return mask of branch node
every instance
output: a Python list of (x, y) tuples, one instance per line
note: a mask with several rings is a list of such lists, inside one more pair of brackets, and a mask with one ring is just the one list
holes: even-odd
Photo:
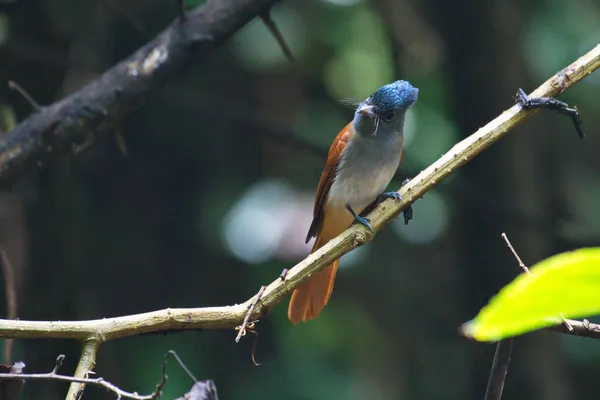
[(55, 375), (59, 372), (58, 371), (62, 366), (65, 356), (64, 354), (60, 354), (56, 359), (54, 368), (53, 369), (50, 373), (51, 375)]
[(254, 298), (247, 312), (243, 321), (242, 325), (235, 328), (239, 332), (235, 339), (236, 344), (240, 342), (241, 337), (246, 335), (246, 330), (252, 323), (252, 328), (257, 321), (249, 322), (252, 314), (257, 304), (265, 290), (266, 286), (263, 285), (260, 289), (257, 294)]

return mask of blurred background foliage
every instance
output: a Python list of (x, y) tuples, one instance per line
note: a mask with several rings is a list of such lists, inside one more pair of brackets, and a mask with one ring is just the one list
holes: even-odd
[[(444, 0), (288, 0), (276, 5), (272, 14), (298, 61), (292, 68), (261, 20), (254, 20), (204, 62), (180, 77), (119, 126), (128, 148), (124, 157), (113, 135), (101, 138), (86, 151), (70, 159), (61, 159), (0, 197), (0, 240), (18, 274), (20, 319), (67, 320), (109, 317), (169, 307), (191, 307), (233, 304), (245, 300), (307, 254), (304, 238), (311, 219), (313, 197), (329, 143), (352, 116), (352, 108), (339, 102), (344, 99), (362, 100), (381, 85), (404, 78), (420, 88), (420, 99), (407, 119), (405, 156), (394, 189), (509, 106), (518, 86), (529, 91), (600, 42), (600, 3), (593, 0), (501, 0), (452, 2)], [(499, 235), (505, 231), (527, 264), (562, 251), (597, 244), (600, 237), (600, 119), (599, 106), (600, 74), (595, 73), (560, 97), (579, 107), (588, 138), (579, 142), (569, 119), (546, 111), (538, 114), (414, 204), (415, 220), (407, 227), (399, 218), (371, 243), (344, 257), (332, 300), (318, 320), (294, 327), (286, 319), (287, 300), (258, 324), (257, 368), (250, 362), (251, 338), (234, 345), (235, 331), (208, 331), (149, 335), (110, 342), (101, 346), (97, 367), (98, 374), (127, 389), (150, 393), (158, 381), (163, 354), (174, 348), (199, 378), (214, 378), (222, 399), (482, 399), (495, 346), (471, 342), (459, 336), (457, 329), (520, 271)], [(159, 33), (178, 13), (172, 0), (14, 0), (0, 4), (0, 126), (5, 132), (32, 112), (30, 104), (6, 86), (9, 79), (20, 83), (40, 104), (49, 104), (76, 90)], [(584, 397), (595, 394), (600, 373), (600, 342), (539, 331), (516, 340), (504, 398), (553, 400)], [(13, 360), (24, 360), (28, 371), (50, 371), (59, 352), (67, 355), (64, 372), (73, 372), (80, 346), (72, 341), (17, 340)], [(60, 399), (66, 394), (66, 384), (37, 382), (26, 385), (25, 399)], [(172, 367), (164, 398), (181, 396), (191, 385), (183, 373)], [(90, 399), (113, 398), (109, 393), (89, 387), (84, 396)]]

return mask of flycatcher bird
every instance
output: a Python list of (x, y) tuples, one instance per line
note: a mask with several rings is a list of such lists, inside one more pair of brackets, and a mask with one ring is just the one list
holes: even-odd
[[(383, 193), (399, 166), (402, 156), (404, 119), (407, 110), (416, 103), (419, 90), (406, 81), (400, 80), (382, 87), (357, 106), (353, 120), (339, 132), (330, 148), (324, 170), (320, 178), (314, 204), (313, 219), (306, 240), (316, 237), (311, 254), (348, 228), (355, 221), (372, 229), (368, 219), (360, 216), (363, 210), (377, 200), (388, 198), (400, 199), (398, 192)], [(322, 270), (316, 273), (305, 283), (293, 291), (288, 310), (288, 318), (294, 324), (316, 318), (328, 302), (333, 290), (335, 278), (339, 263), (339, 259)]]

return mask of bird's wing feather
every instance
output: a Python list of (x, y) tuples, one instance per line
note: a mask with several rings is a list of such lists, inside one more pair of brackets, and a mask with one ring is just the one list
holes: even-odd
[(329, 150), (325, 167), (321, 176), (319, 182), (314, 205), (313, 218), (306, 240), (307, 243), (311, 238), (316, 236), (323, 221), (324, 215), (324, 209), (326, 204), (329, 191), (334, 181), (337, 172), (337, 168), (342, 156), (344, 150), (349, 140), (354, 133), (353, 123), (351, 122), (338, 133)]

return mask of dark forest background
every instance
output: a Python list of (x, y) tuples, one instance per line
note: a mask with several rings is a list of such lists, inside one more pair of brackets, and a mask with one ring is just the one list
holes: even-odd
[[(240, 303), (307, 254), (304, 238), (311, 219), (312, 201), (328, 145), (354, 112), (340, 99), (362, 99), (382, 85), (403, 78), (420, 88), (420, 98), (407, 119), (405, 155), (394, 190), (404, 178), (414, 176), (452, 146), (513, 104), (512, 97), (519, 87), (529, 91), (600, 42), (600, 3), (596, 1), (438, 0), (288, 0), (276, 5), (272, 14), (297, 59), (293, 68), (260, 20), (253, 21), (202, 63), (178, 78), (140, 110), (124, 119), (118, 130), (126, 141), (127, 157), (114, 134), (104, 137), (73, 158), (64, 158), (0, 196), (0, 242), (18, 273), (20, 319), (79, 320), (123, 315), (170, 307), (191, 307)], [(197, 377), (214, 379), (222, 399), (482, 399), (495, 346), (469, 341), (458, 334), (459, 325), (473, 317), (492, 295), (521, 271), (499, 235), (505, 231), (528, 265), (558, 252), (598, 244), (600, 237), (600, 103), (600, 74), (595, 73), (560, 98), (579, 107), (588, 137), (580, 142), (569, 119), (543, 110), (414, 204), (415, 219), (408, 227), (398, 218), (371, 243), (344, 257), (332, 300), (318, 320), (294, 327), (286, 319), (287, 300), (260, 321), (256, 368), (250, 358), (252, 338), (234, 345), (235, 331), (202, 331), (135, 337), (102, 344), (96, 368), (98, 374), (128, 390), (151, 392), (159, 379), (163, 354), (176, 349)], [(6, 131), (32, 112), (30, 105), (7, 86), (8, 79), (20, 83), (40, 104), (49, 104), (78, 89), (158, 34), (178, 13), (173, 0), (16, 0), (0, 4), (0, 130)], [(600, 342), (539, 331), (517, 339), (503, 398), (557, 400), (593, 397), (600, 377)], [(51, 340), (18, 340), (13, 361), (24, 360), (28, 372), (50, 371), (59, 352), (67, 355), (64, 372), (72, 372), (79, 356), (79, 342)], [(25, 399), (61, 399), (66, 394), (67, 384), (31, 382), (25, 387)], [(182, 372), (172, 367), (164, 398), (174, 398), (189, 390), (190, 382)], [(104, 399), (115, 397), (101, 389), (87, 388), (85, 398)]]

